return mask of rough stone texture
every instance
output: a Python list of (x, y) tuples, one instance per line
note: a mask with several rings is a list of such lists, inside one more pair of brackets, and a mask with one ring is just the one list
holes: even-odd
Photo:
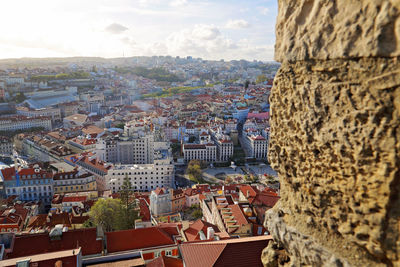
[(280, 62), (288, 60), (292, 61), (305, 59), (352, 58), (379, 56), (400, 56), (400, 21), (399, 17), (400, 1), (396, 0), (359, 0), (355, 1), (343, 0), (279, 0), (279, 12), (276, 27), (275, 59)]
[[(400, 1), (299, 1), (279, 0), (279, 10), (277, 28), (276, 58), (283, 63), (276, 76), (271, 97), (271, 137), (269, 157), (273, 168), (278, 171), (281, 181), (281, 199), (275, 207), (267, 212), (265, 222), (276, 242), (285, 248), (290, 257), (288, 265), (337, 266), (400, 266), (400, 57), (400, 38)], [(271, 262), (272, 253), (270, 247), (265, 251), (263, 262)]]

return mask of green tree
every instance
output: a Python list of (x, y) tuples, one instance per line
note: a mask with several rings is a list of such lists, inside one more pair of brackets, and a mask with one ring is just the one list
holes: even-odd
[(134, 228), (135, 224), (135, 220), (140, 218), (139, 216), (139, 212), (137, 203), (132, 187), (132, 186), (129, 178), (127, 174), (122, 185), (120, 192), (122, 208), (122, 213), (119, 219), (120, 221), (120, 228), (123, 229), (129, 229)]
[(262, 83), (266, 81), (267, 81), (267, 77), (264, 75), (259, 75), (258, 77), (257, 75), (256, 82), (258, 84)]
[(20, 103), (26, 100), (26, 95), (25, 97), (24, 93), (20, 92), (18, 93), (17, 93), (15, 97), (15, 101), (18, 103)]
[(186, 171), (189, 177), (192, 181), (199, 182), (202, 180), (202, 174), (200, 161), (196, 160), (193, 160), (189, 162), (189, 163)]
[(245, 89), (248, 89), (250, 82), (251, 81), (247, 80), (245, 82), (244, 88), (245, 86)]
[(83, 227), (86, 228), (91, 228), (95, 227), (95, 225), (92, 220), (93, 219), (89, 219), (87, 220), (83, 223)]
[(202, 211), (201, 209), (197, 209), (195, 210), (191, 213), (191, 216), (196, 219), (201, 219), (203, 216)]
[(119, 123), (114, 126), (117, 128), (124, 129), (125, 123)]
[(103, 230), (106, 232), (108, 232), (120, 229), (120, 220), (122, 209), (121, 200), (116, 199), (107, 198), (109, 199), (101, 199), (97, 200), (95, 204), (92, 207), (89, 213), (90, 219), (93, 223), (93, 224), (102, 226)]

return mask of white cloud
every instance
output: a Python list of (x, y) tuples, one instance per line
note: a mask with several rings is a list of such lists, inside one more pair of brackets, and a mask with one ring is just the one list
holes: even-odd
[(268, 14), (270, 10), (268, 9), (270, 8), (265, 7), (261, 7), (260, 12), (261, 14), (266, 15)]
[[(247, 60), (260, 59), (268, 60), (272, 59), (273, 50), (273, 46), (260, 46), (253, 44), (249, 39), (242, 39), (236, 42), (226, 36), (214, 25), (199, 24), (193, 27), (184, 29), (171, 34), (166, 38), (164, 42), (158, 42), (142, 46), (141, 51), (147, 55), (156, 55), (186, 56), (190, 55), (196, 57), (201, 57), (205, 59), (224, 59), (228, 60), (235, 59), (249, 59)], [(139, 49), (138, 47), (131, 49)]]
[(176, 7), (178, 6), (182, 6), (186, 4), (187, 4), (188, 1), (186, 0), (174, 0), (170, 2), (170, 6)]
[(226, 27), (232, 29), (237, 29), (246, 28), (250, 27), (250, 23), (243, 19), (240, 19), (236, 20), (230, 20), (226, 23)]
[(128, 30), (128, 28), (120, 24), (116, 23), (113, 23), (109, 25), (104, 29), (108, 32), (114, 34), (118, 34), (122, 33), (127, 30)]
[[(1, 29), (0, 44), (0, 57), (91, 56), (114, 57), (124, 54), (127, 56), (167, 54), (174, 56), (183, 56), (188, 55), (210, 59), (254, 59), (268, 60), (272, 59), (274, 35), (274, 22), (275, 8), (265, 4), (259, 4), (250, 3), (244, 6), (239, 3), (233, 2), (228, 5), (223, 1), (161, 0), (87, 0), (83, 1), (75, 0), (41, 0), (42, 4), (38, 5), (33, 0), (7, 1), (2, 7), (1, 25), (10, 25)], [(236, 28), (251, 27), (246, 30), (227, 30), (226, 24), (231, 18), (230, 25)], [(233, 19), (232, 14), (240, 14), (237, 20)], [(262, 17), (261, 12), (269, 12), (268, 16)], [(249, 42), (239, 42), (246, 37)], [(24, 2), (25, 9), (21, 9), (21, 2)], [(265, 20), (271, 20), (270, 24), (265, 25)], [(259, 18), (264, 22), (256, 23)]]
[(212, 40), (216, 38), (216, 37), (220, 35), (220, 32), (218, 28), (212, 25), (198, 24), (199, 25), (195, 25), (194, 29), (192, 30), (191, 35), (195, 38), (197, 38), (203, 40)]

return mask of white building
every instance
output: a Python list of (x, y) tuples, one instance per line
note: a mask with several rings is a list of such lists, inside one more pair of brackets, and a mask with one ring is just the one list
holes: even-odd
[(149, 164), (153, 163), (154, 159), (154, 138), (153, 134), (146, 134), (146, 135), (135, 137), (132, 136), (128, 137), (125, 136), (121, 137), (109, 137), (101, 138), (96, 146), (96, 153), (99, 158), (104, 161), (108, 162), (126, 164)]
[(18, 115), (22, 115), (28, 117), (43, 117), (43, 116), (47, 117), (51, 117), (52, 121), (53, 122), (57, 121), (61, 121), (61, 112), (59, 108), (46, 108), (34, 109), (26, 107), (17, 107), (17, 113)]
[(15, 75), (11, 75), (5, 78), (6, 84), (9, 85), (14, 85), (18, 84), (20, 85), (24, 84), (24, 80), (25, 76), (22, 74), (13, 74)]
[(42, 127), (46, 130), (51, 130), (52, 128), (52, 122), (51, 117), (36, 117), (38, 118), (27, 117), (19, 115), (20, 116), (4, 117), (0, 117), (0, 131), (10, 131), (23, 130), (38, 127)]
[(168, 158), (167, 160), (155, 160), (154, 164), (120, 165), (115, 165), (113, 169), (109, 170), (107, 175), (105, 177), (106, 184), (108, 188), (112, 190), (112, 192), (116, 192), (120, 191), (123, 184), (125, 178), (128, 177), (131, 183), (134, 190), (143, 191), (148, 191), (156, 189), (158, 187), (172, 187), (174, 182), (174, 166)]
[(166, 188), (157, 188), (157, 189), (152, 191), (150, 195), (150, 210), (153, 215), (158, 216), (162, 214), (166, 214), (171, 212), (172, 208), (171, 201), (171, 195)]
[(192, 160), (201, 160), (209, 162), (213, 162), (217, 160), (217, 146), (213, 144), (184, 144), (182, 150), (184, 155), (184, 159), (186, 163)]
[(212, 130), (211, 129), (211, 134), (213, 142), (216, 144), (217, 148), (217, 157), (218, 161), (228, 161), (233, 155), (234, 147), (233, 142), (229, 136), (222, 133), (222, 130), (219, 126), (216, 131)]
[(105, 136), (101, 138), (96, 146), (96, 155), (102, 160), (108, 162), (124, 164), (152, 164), (154, 160), (154, 135), (149, 126), (143, 121), (134, 121), (127, 123), (124, 128), (124, 132), (123, 136), (116, 137), (114, 136)]
[(267, 158), (268, 143), (266, 137), (265, 139), (262, 135), (254, 134), (251, 134), (243, 136), (243, 143), (244, 147), (247, 152), (247, 156), (253, 158), (259, 159), (263, 159)]

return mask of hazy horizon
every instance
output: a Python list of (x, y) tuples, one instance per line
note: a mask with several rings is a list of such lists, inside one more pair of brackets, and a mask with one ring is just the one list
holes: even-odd
[(276, 1), (265, 0), (249, 1), (231, 1), (163, 0), (138, 0), (94, 1), (62, 0), (58, 1), (44, 0), (37, 1), (19, 0), (3, 4), (0, 19), (1, 25), (8, 25), (0, 30), (0, 59), (72, 57), (93, 57), (114, 58), (140, 56), (173, 56), (203, 58), (209, 60), (250, 60), (273, 61), (274, 27), (277, 10)]

